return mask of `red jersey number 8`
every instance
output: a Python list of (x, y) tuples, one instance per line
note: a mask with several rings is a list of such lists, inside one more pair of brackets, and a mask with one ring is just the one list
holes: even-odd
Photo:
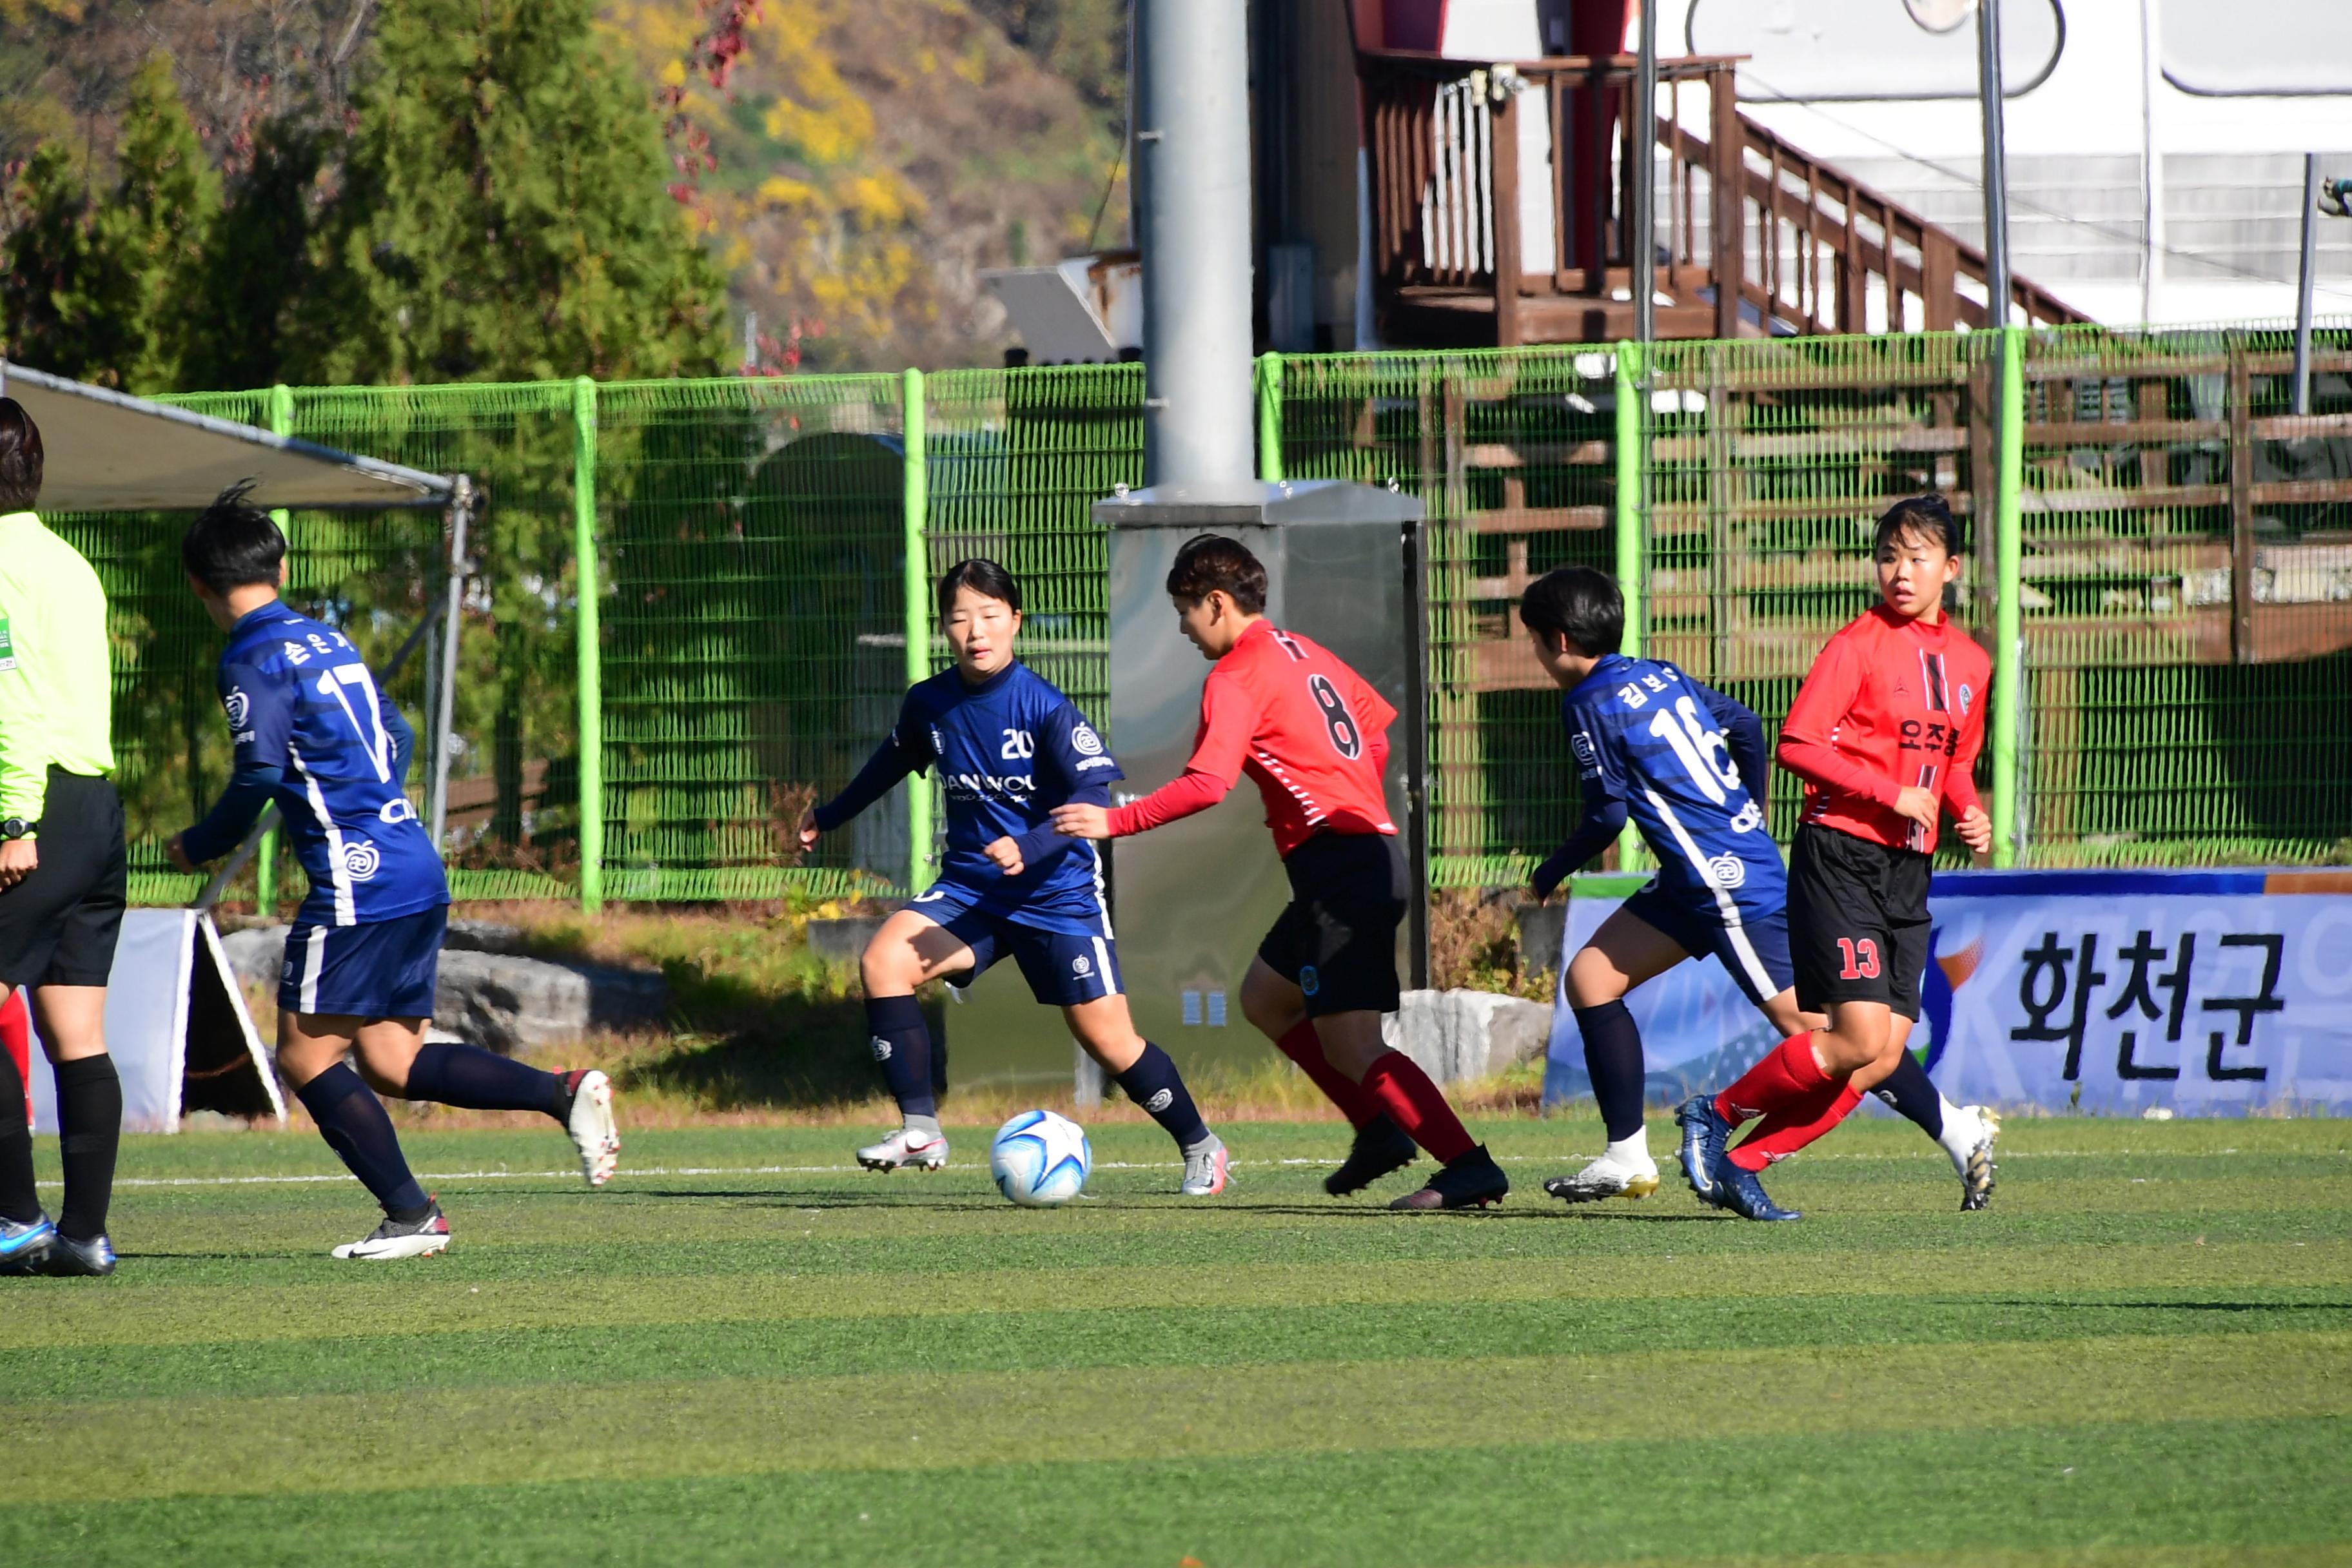
[(1342, 758), (1352, 761), (1360, 754), (1362, 748), (1361, 735), (1353, 717), (1333, 683), (1323, 674), (1313, 674), (1308, 679), (1309, 690), (1323, 716), (1334, 748)]
[(1874, 940), (1866, 938), (1856, 941), (1842, 937), (1836, 940), (1844, 962), (1840, 975), (1841, 979), (1876, 978), (1880, 973), (1880, 962), (1877, 945)]

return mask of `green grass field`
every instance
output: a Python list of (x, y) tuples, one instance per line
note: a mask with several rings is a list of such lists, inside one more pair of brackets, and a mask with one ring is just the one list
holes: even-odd
[(1397, 1215), (1318, 1190), (1344, 1132), (1336, 1123), (1229, 1125), (1237, 1181), (1220, 1201), (1177, 1200), (1171, 1152), (1150, 1126), (1100, 1128), (1090, 1196), (1058, 1213), (1013, 1210), (985, 1184), (983, 1131), (964, 1128), (950, 1172), (879, 1178), (847, 1167), (854, 1131), (733, 1129), (635, 1133), (613, 1189), (583, 1191), (552, 1130), (409, 1134), (457, 1234), (438, 1259), (341, 1265), (324, 1254), (373, 1223), (365, 1196), (309, 1134), (131, 1139), (112, 1226), (126, 1260), (111, 1281), (0, 1280), (0, 1452), (18, 1489), (0, 1515), (0, 1563), (665, 1563), (1236, 1565), (1754, 1562), (2195, 1564), (2352, 1563), (2352, 1122), (2012, 1121), (1993, 1210), (1961, 1215), (1948, 1163), (1904, 1124), (1859, 1121), (1776, 1173), (1775, 1194), (1811, 1211), (1799, 1226), (1749, 1226), (1700, 1210), (1677, 1185), (1645, 1202), (1567, 1212), (1537, 1182), (1598, 1142), (1592, 1122), (1506, 1121), (1481, 1128), (1522, 1191), (1488, 1215)]

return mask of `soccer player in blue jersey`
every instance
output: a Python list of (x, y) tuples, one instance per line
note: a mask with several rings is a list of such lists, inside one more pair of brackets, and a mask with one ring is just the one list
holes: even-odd
[(384, 1208), (384, 1221), (363, 1239), (334, 1248), (336, 1258), (385, 1259), (440, 1252), (450, 1239), (446, 1217), (411, 1175), (386, 1110), (371, 1091), (471, 1109), (544, 1111), (567, 1128), (591, 1187), (610, 1180), (619, 1149), (606, 1075), (592, 1069), (551, 1074), (470, 1045), (425, 1041), (449, 896), (438, 855), (403, 790), (415, 735), (343, 634), (280, 603), (286, 541), (268, 514), (246, 504), (239, 485), (198, 516), (183, 540), (183, 560), (194, 592), (229, 640), (218, 661), (218, 689), (234, 741), (235, 773), (211, 813), (170, 841), (172, 861), (185, 870), (231, 852), (273, 801), (311, 888), (289, 931), (279, 991), (278, 1068), (336, 1152)]
[[(1630, 816), (1660, 865), (1656, 876), (1611, 914), (1570, 963), (1563, 984), (1580, 1029), (1608, 1142), (1604, 1152), (1580, 1171), (1547, 1181), (1546, 1191), (1570, 1204), (1652, 1194), (1659, 1184), (1643, 1122), (1643, 1057), (1638, 1029), (1622, 999), (1634, 987), (1691, 957), (1715, 956), (1782, 1037), (1825, 1022), (1797, 1007), (1787, 922), (1787, 871), (1766, 819), (1769, 758), (1760, 721), (1748, 709), (1665, 663), (1621, 654), (1624, 611), (1620, 589), (1605, 574), (1581, 567), (1552, 571), (1526, 590), (1518, 611), (1538, 660), (1565, 693), (1561, 717), (1582, 784), (1583, 818), (1571, 838), (1533, 873), (1532, 889), (1540, 900), (1617, 838)], [(1943, 1145), (1977, 1207), (1991, 1183), (1990, 1144), (1998, 1124), (1980, 1107), (1957, 1108), (1947, 1102), (1907, 1051), (1877, 1092)]]
[(1222, 1192), (1227, 1178), (1226, 1146), (1206, 1127), (1172, 1059), (1135, 1030), (1122, 989), (1097, 845), (1057, 834), (1050, 812), (1063, 804), (1108, 805), (1110, 782), (1124, 776), (1097, 732), (1067, 696), (1013, 657), (1022, 616), (1019, 583), (996, 563), (974, 558), (954, 564), (940, 581), (937, 603), (955, 666), (909, 689), (893, 731), (846, 789), (803, 816), (799, 838), (804, 848), (845, 824), (905, 777), (936, 766), (948, 805), (947, 847), (938, 880), (884, 922), (860, 961), (872, 1047), (904, 1121), (900, 1129), (856, 1153), (870, 1170), (940, 1169), (950, 1152), (936, 1113), (945, 1059), (931, 1039), (914, 991), (934, 978), (978, 973), (1003, 956), (1013, 957), (1039, 1003), (1060, 1006), (1076, 1039), (1177, 1142), (1184, 1163), (1181, 1191), (1195, 1197)]

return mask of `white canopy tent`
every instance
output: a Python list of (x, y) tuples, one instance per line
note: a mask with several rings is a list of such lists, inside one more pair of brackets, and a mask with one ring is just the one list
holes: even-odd
[[(39, 429), (46, 459), (39, 507), (47, 513), (199, 511), (228, 486), (251, 479), (247, 500), (268, 510), (370, 510), (446, 507), (450, 518), (447, 587), (383, 672), (388, 677), (424, 640), (436, 617), (443, 621), (438, 659), (428, 669), (431, 761), (427, 818), (436, 845), (445, 828), (459, 605), (474, 492), (467, 477), (432, 474), (72, 381), (0, 360), (0, 394), (16, 399)], [(283, 1101), (208, 913), (277, 817), (273, 808), (186, 910), (133, 910), (126, 920), (104, 1025), (124, 1081), (127, 1127), (175, 1131), (191, 1098), (202, 1108), (286, 1118)], [(36, 1128), (54, 1131), (56, 1110), (45, 1079), (28, 1074)], [(156, 983), (176, 972), (176, 984)]]

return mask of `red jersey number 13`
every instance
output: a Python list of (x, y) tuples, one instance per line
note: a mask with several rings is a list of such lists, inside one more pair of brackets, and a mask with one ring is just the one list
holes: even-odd
[(1330, 740), (1337, 752), (1344, 759), (1353, 761), (1363, 751), (1360, 731), (1340, 694), (1328, 678), (1318, 673), (1309, 676), (1307, 684), (1311, 694), (1325, 721)]

